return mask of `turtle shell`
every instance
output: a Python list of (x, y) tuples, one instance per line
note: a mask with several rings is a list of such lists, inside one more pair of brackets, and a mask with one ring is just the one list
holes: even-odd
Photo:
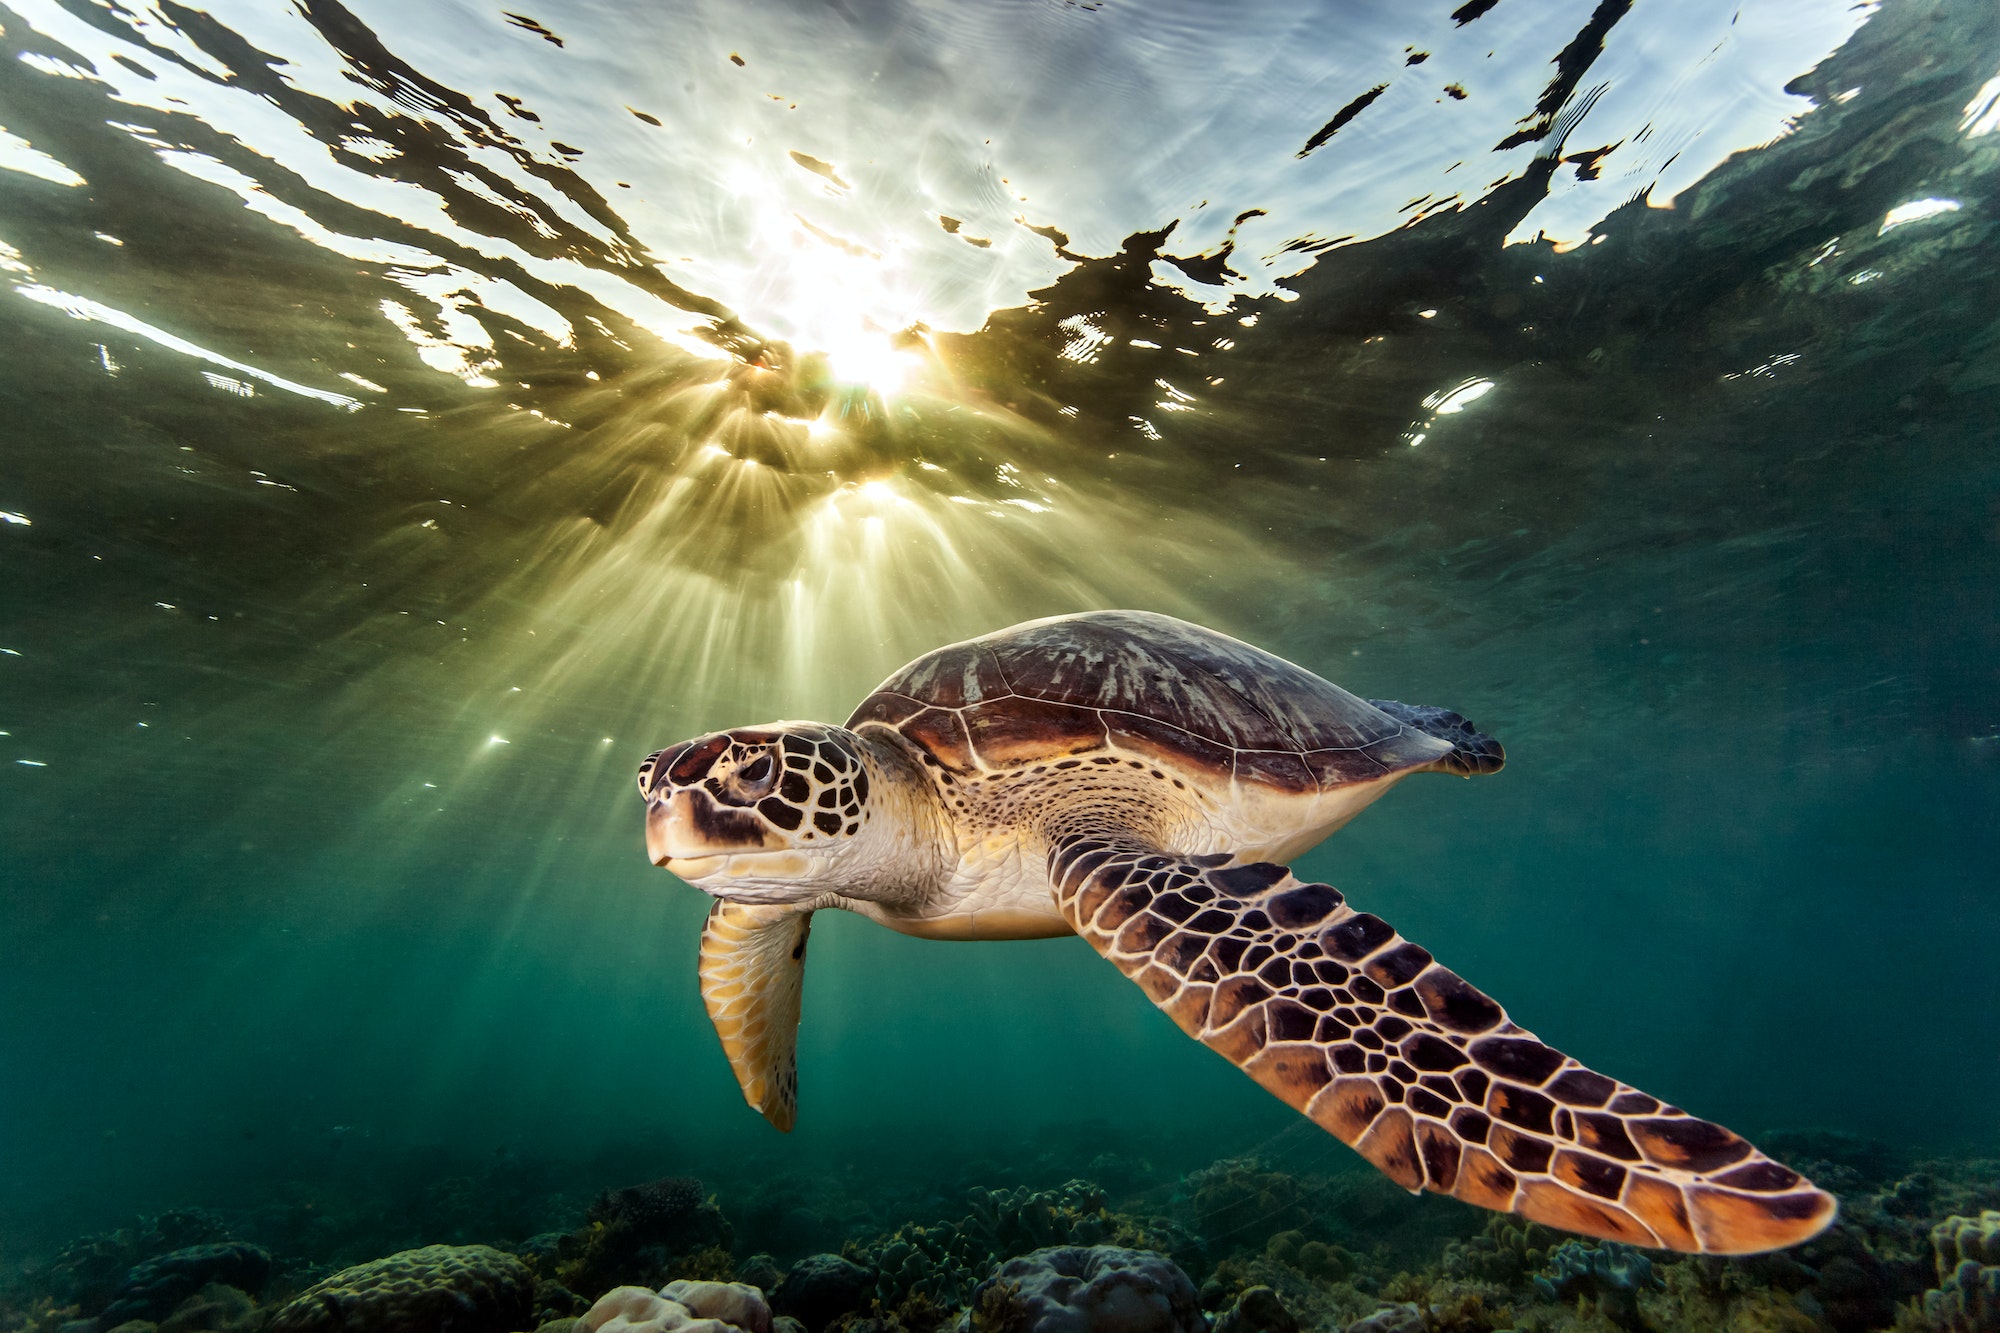
[(1220, 780), (1238, 778), (1304, 794), (1437, 762), (1454, 748), (1296, 665), (1233, 638), (1161, 614), (1109, 610), (1038, 620), (933, 651), (897, 671), (856, 709), (847, 727), (877, 724), (894, 728), (938, 763), (961, 774), (1001, 771), (1105, 748), (1109, 744), (1175, 761)]

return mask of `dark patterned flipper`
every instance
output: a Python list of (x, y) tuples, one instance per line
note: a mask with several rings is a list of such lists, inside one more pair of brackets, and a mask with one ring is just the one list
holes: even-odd
[(1077, 933), (1142, 987), (1176, 1022), (1412, 1191), (1425, 1188), (1580, 1234), (1693, 1253), (1745, 1254), (1793, 1246), (1821, 1231), (1835, 1217), (1835, 1200), (1729, 1131), (1583, 1067), (1512, 1023), (1502, 1008), (1378, 918), (1354, 911), (1330, 885), (1301, 883), (1280, 865), (1170, 856), (1121, 837), (1067, 837), (1051, 853), (1050, 874), (1062, 913)]
[(781, 1131), (789, 1131), (795, 1122), (797, 1093), (796, 1032), (801, 1010), (803, 961), (812, 911), (790, 906), (762, 907), (716, 901), (702, 932), (698, 969), (703, 1000), (747, 1102)]

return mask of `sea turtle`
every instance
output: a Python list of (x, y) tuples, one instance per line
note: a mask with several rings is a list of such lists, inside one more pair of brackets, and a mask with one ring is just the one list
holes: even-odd
[(842, 726), (786, 721), (711, 733), (652, 754), (639, 771), (650, 859), (713, 896), (698, 960), (703, 998), (747, 1101), (782, 1131), (796, 1118), (795, 1040), (812, 912), (841, 906), (905, 934), (958, 941), (1079, 935), (1135, 982), (1179, 1025), (1412, 1191), (1426, 1189), (1586, 1235), (1689, 1252), (1736, 1255), (1793, 1245), (1830, 1224), (1836, 1201), (1728, 1130), (1587, 1069), (1511, 1022), (1501, 1006), (1326, 884), (1299, 882), (1285, 867), (1411, 773), (1487, 774), (1503, 766), (1501, 746), (1447, 709), (1358, 698), (1308, 671), (1228, 636), (1160, 614), (1113, 610), (1036, 620), (926, 654), (889, 677)]

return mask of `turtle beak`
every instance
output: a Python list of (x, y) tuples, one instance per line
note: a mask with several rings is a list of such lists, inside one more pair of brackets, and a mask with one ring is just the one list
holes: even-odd
[(752, 812), (718, 805), (704, 792), (683, 787), (648, 803), (646, 823), (647, 854), (652, 863), (690, 880), (714, 872), (729, 855), (773, 849), (784, 845)]
[(682, 821), (676, 821), (672, 812), (673, 805), (684, 797), (684, 793), (677, 793), (664, 800), (655, 800), (648, 803), (646, 818), (646, 842), (648, 858), (657, 867), (665, 867), (672, 854), (674, 824)]

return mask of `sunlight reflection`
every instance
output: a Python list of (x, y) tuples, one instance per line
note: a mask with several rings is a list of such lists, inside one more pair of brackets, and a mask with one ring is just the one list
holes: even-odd
[(68, 187), (76, 187), (88, 184), (84, 178), (57, 159), (32, 147), (28, 142), (0, 127), (0, 169), (25, 174)]
[(146, 338), (167, 349), (250, 376), (273, 387), (353, 411), (364, 406), (361, 402), (346, 395), (313, 388), (215, 353), (118, 310), (91, 299), (60, 291), (38, 283), (15, 283), (14, 290), (28, 300), (57, 309), (76, 319), (101, 323)]
[(1967, 138), (1980, 137), (2000, 129), (2000, 75), (1996, 75), (1982, 86), (1965, 108), (1960, 126)]
[(1888, 211), (1878, 229), (1878, 236), (1908, 224), (1945, 214), (1959, 211), (1962, 206), (1959, 201), (1942, 198), (1928, 197), (1906, 202)]
[(742, 313), (806, 355), (822, 355), (836, 385), (866, 388), (887, 397), (901, 390), (920, 364), (914, 349), (926, 324), (902, 254), (908, 243), (895, 233), (876, 245), (840, 235), (805, 218), (788, 203), (787, 181), (767, 180), (746, 164), (725, 181), (754, 240), (752, 266), (731, 275)]

